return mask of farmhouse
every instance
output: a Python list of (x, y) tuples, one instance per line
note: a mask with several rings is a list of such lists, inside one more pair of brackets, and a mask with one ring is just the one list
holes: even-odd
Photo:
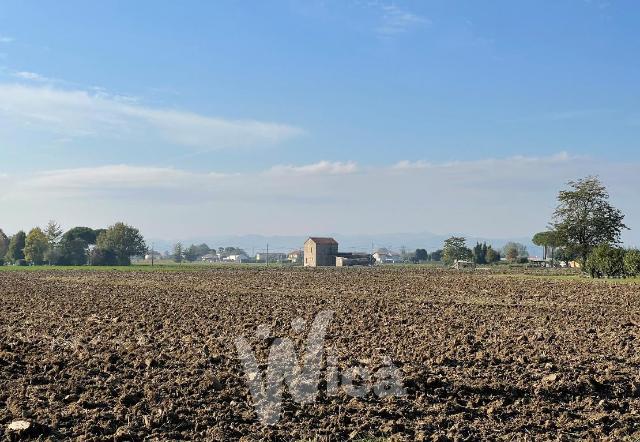
[(304, 266), (308, 267), (329, 266), (339, 266), (337, 267), (360, 265), (370, 265), (372, 262), (372, 255), (364, 253), (354, 253), (346, 252), (342, 253), (338, 252), (338, 243), (333, 238), (321, 237), (311, 237), (304, 243)]
[(336, 266), (336, 256), (338, 253), (338, 243), (333, 238), (323, 237), (310, 237), (304, 244), (304, 266), (308, 267), (327, 266)]

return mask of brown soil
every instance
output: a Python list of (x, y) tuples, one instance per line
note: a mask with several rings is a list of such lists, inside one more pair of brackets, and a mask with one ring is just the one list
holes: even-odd
[[(339, 440), (381, 437), (402, 440), (475, 440), (481, 439), (526, 440), (618, 440), (640, 434), (640, 374), (639, 369), (640, 286), (506, 277), (405, 268), (324, 270), (230, 269), (190, 272), (0, 272), (0, 437), (93, 440), (189, 439), (208, 440)], [(375, 368), (386, 355), (401, 368), (408, 397), (387, 399), (321, 395), (315, 404), (299, 406), (286, 396), (282, 421), (273, 427), (265, 427), (257, 420), (233, 339), (244, 334), (265, 362), (269, 342), (255, 336), (260, 324), (272, 325), (272, 335), (293, 337), (301, 345), (308, 331), (294, 332), (290, 321), (300, 316), (310, 323), (318, 312), (328, 309), (335, 311), (325, 346), (336, 350), (341, 368), (360, 363)], [(32, 424), (28, 433), (19, 434), (8, 427), (18, 419)]]

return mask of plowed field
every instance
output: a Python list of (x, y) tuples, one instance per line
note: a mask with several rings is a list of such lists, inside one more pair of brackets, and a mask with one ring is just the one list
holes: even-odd
[[(93, 440), (262, 440), (360, 440), (375, 437), (402, 440), (557, 440), (618, 440), (640, 434), (640, 285), (528, 278), (404, 268), (346, 269), (228, 269), (181, 272), (36, 271), (0, 273), (0, 434), (5, 438), (35, 438)], [(250, 342), (263, 369), (273, 337), (288, 337), (301, 347), (316, 313), (329, 310), (335, 312), (326, 334), (325, 348), (333, 350), (340, 370), (355, 366), (379, 367), (386, 356), (400, 369), (407, 396), (380, 398), (373, 394), (357, 399), (342, 392), (328, 396), (322, 386), (316, 402), (299, 406), (285, 393), (281, 421), (270, 427), (258, 421), (234, 340), (243, 335)], [(21, 419), (33, 424), (28, 433), (10, 430), (9, 423)], [(255, 333), (260, 325), (271, 326), (271, 339)], [(290, 325), (296, 317), (305, 319), (307, 328)]]

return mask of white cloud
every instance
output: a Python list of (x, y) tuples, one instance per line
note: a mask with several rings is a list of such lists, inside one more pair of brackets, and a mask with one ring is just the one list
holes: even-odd
[[(127, 141), (138, 138), (160, 140), (170, 144), (184, 146), (202, 150), (211, 150), (229, 148), (253, 147), (276, 144), (301, 134), (303, 130), (289, 125), (251, 120), (233, 120), (206, 116), (191, 112), (149, 107), (101, 93), (93, 94), (80, 90), (66, 90), (45, 86), (41, 87), (13, 84), (0, 84), (0, 116), (5, 121), (0, 121), (7, 131), (17, 133), (38, 130), (60, 137), (76, 138), (89, 136), (104, 139), (118, 138)], [(24, 73), (23, 78), (36, 79), (36, 74)]]
[(517, 157), (443, 163), (416, 163), (404, 162), (382, 167), (361, 167), (349, 162), (324, 162), (303, 166), (282, 166), (250, 173), (223, 174), (190, 171), (173, 168), (119, 165), (48, 171), (17, 176), (0, 174), (0, 197), (3, 209), (3, 228), (10, 231), (42, 224), (52, 217), (67, 225), (106, 225), (120, 219), (133, 223), (150, 236), (180, 236), (182, 231), (197, 234), (305, 234), (311, 232), (366, 233), (432, 231), (442, 233), (462, 232), (487, 237), (525, 237), (545, 227), (550, 219), (558, 192), (568, 180), (598, 173), (609, 189), (614, 203), (627, 214), (626, 224), (634, 228), (627, 237), (631, 244), (640, 244), (640, 209), (637, 204), (637, 189), (640, 185), (639, 165), (606, 162), (562, 153), (544, 157)]
[(382, 23), (377, 29), (377, 33), (384, 35), (393, 35), (403, 33), (420, 26), (428, 25), (431, 23), (429, 19), (402, 9), (395, 5), (384, 5), (381, 7), (382, 11)]
[(320, 161), (320, 162), (312, 164), (300, 166), (286, 165), (280, 165), (272, 167), (267, 173), (274, 175), (335, 175), (350, 174), (356, 172), (358, 169), (357, 164), (353, 162), (338, 162)]

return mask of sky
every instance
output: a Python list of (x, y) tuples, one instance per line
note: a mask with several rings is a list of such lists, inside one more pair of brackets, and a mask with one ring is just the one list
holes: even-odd
[(640, 148), (640, 3), (621, 0), (490, 1), (276, 0), (268, 2), (230, 1), (56, 1), (0, 0), (0, 228), (10, 233), (55, 219), (66, 227), (77, 225), (104, 226), (121, 220), (139, 227), (147, 237), (176, 238), (226, 234), (300, 235), (412, 232), (457, 233), (488, 237), (528, 237), (548, 226), (558, 192), (569, 180), (592, 174), (600, 176), (632, 229), (623, 236), (627, 244), (640, 246)]

